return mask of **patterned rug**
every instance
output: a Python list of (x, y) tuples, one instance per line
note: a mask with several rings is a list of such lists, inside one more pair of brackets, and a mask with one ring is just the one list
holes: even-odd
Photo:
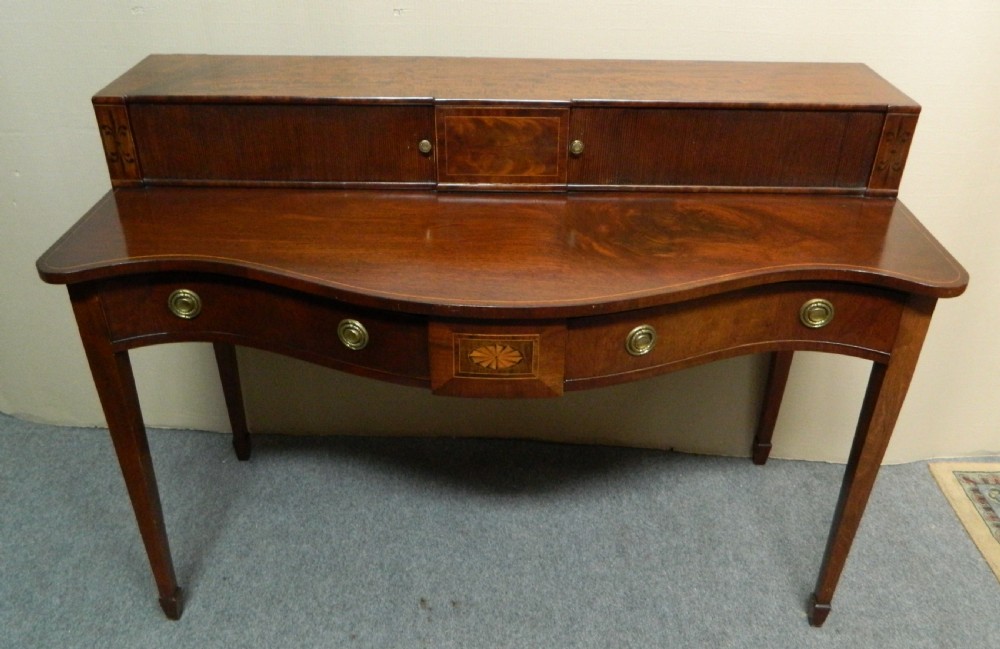
[(976, 463), (937, 462), (929, 464), (930, 470), (967, 531), (977, 546), (996, 576), (1000, 580), (1000, 463)]

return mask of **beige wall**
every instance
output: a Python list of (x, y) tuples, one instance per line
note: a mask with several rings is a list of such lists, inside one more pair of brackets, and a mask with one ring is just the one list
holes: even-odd
[[(993, 0), (894, 0), (886, 1), (714, 0), (707, 2), (620, 0), (396, 0), (268, 2), (264, 0), (78, 0), (59, 2), (0, 1), (0, 411), (35, 420), (78, 425), (103, 423), (63, 288), (43, 285), (34, 273), (34, 259), (109, 187), (89, 96), (149, 52), (436, 55), (850, 61), (866, 62), (925, 106), (900, 195), (970, 271), (973, 284), (964, 297), (941, 302), (889, 455), (889, 461), (1000, 452), (1000, 428), (996, 412), (1000, 350), (992, 331), (1000, 321), (998, 233), (1000, 194), (1000, 4)], [(490, 435), (569, 436), (728, 454), (746, 454), (764, 366), (759, 358), (736, 359), (636, 384), (572, 395), (556, 401), (476, 402), (432, 397), (423, 391), (376, 383), (249, 350), (243, 354), (251, 419), (257, 431), (451, 434), (475, 429)], [(867, 372), (865, 362), (803, 353), (796, 362), (776, 437), (775, 456), (843, 461)], [(149, 425), (226, 430), (226, 424), (209, 348), (204, 345), (173, 345), (134, 353), (144, 410)]]

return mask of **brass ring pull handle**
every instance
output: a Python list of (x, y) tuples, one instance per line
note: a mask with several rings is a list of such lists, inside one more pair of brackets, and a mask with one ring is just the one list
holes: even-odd
[(202, 302), (200, 296), (193, 291), (186, 289), (176, 289), (168, 296), (167, 305), (171, 313), (177, 317), (190, 320), (196, 317), (201, 313), (202, 307)]
[(429, 155), (433, 150), (433, 146), (431, 142), (426, 139), (422, 139), (418, 144), (418, 148), (419, 152), (425, 155)]
[(800, 320), (804, 326), (816, 329), (824, 327), (830, 323), (834, 317), (835, 313), (834, 307), (831, 302), (825, 299), (816, 298), (806, 301), (802, 306), (799, 313)]
[(353, 319), (344, 319), (338, 324), (337, 333), (340, 342), (350, 349), (356, 351), (364, 349), (367, 345), (369, 341), (369, 335), (366, 329), (362, 323)]
[(653, 350), (657, 341), (657, 336), (655, 328), (649, 325), (641, 325), (631, 330), (626, 338), (625, 345), (627, 352), (634, 356), (639, 356), (647, 354)]
[(582, 154), (584, 150), (584, 143), (580, 140), (572, 140), (569, 150), (573, 156), (578, 156)]

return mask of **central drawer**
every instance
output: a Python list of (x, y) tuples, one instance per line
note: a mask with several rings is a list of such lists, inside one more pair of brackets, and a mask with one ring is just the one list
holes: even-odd
[(562, 395), (565, 375), (566, 325), (561, 321), (517, 323), (497, 325), (458, 321), (431, 321), (428, 326), (431, 387), (435, 394), (470, 397), (552, 397)]

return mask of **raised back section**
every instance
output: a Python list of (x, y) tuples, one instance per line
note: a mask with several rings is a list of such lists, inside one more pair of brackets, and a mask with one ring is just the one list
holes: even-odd
[(894, 196), (898, 188), (920, 107), (862, 64), (747, 63), (364, 57), (179, 56), (150, 56), (93, 97), (113, 185), (260, 185), (374, 187), (416, 187), (461, 190), (607, 190), (622, 189), (804, 192)]

